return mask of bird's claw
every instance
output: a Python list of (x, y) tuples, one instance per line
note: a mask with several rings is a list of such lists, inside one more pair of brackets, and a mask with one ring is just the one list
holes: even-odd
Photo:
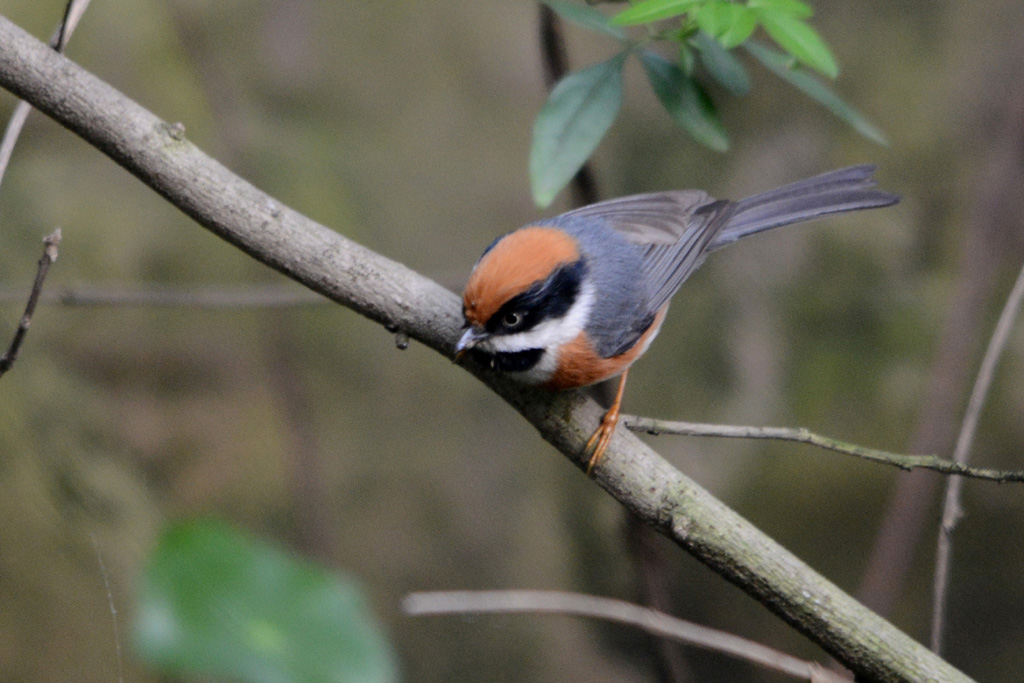
[(593, 470), (600, 461), (614, 434), (618, 419), (618, 412), (609, 411), (602, 419), (601, 423), (597, 429), (589, 439), (583, 450), (584, 456), (590, 454), (585, 474), (590, 475)]

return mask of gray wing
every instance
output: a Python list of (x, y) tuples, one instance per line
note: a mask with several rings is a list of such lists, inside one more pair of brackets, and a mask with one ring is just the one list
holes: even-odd
[(565, 217), (601, 220), (631, 243), (643, 246), (642, 265), (644, 280), (648, 287), (652, 312), (659, 310), (702, 262), (707, 253), (751, 235), (782, 226), (815, 219), (830, 214), (889, 206), (899, 201), (899, 196), (875, 188), (872, 165), (858, 165), (822, 174), (735, 202), (715, 200), (700, 190), (687, 190), (635, 195), (599, 203), (569, 212)]
[(700, 207), (713, 201), (707, 193), (699, 190), (682, 190), (634, 195), (608, 200), (576, 209), (563, 214), (560, 218), (579, 219), (598, 219), (621, 234), (631, 243), (644, 245), (653, 244), (672, 244), (679, 240), (688, 227), (693, 213)]
[(648, 310), (654, 312), (661, 309), (692, 272), (699, 267), (712, 242), (728, 221), (732, 213), (732, 202), (715, 201), (707, 193), (696, 190), (684, 190), (628, 196), (580, 208), (564, 214), (563, 218), (596, 220), (620, 234), (629, 242), (644, 248), (641, 257), (641, 274), (648, 293)]
[(672, 244), (650, 244), (645, 247), (641, 265), (650, 293), (649, 304), (652, 311), (660, 310), (678, 290), (683, 283), (703, 262), (714, 239), (727, 224), (733, 212), (734, 204), (728, 201), (720, 200), (699, 206), (691, 215), (680, 237)]
[(709, 250), (714, 250), (748, 236), (782, 226), (815, 219), (829, 214), (889, 206), (900, 201), (898, 196), (875, 188), (875, 182), (872, 176), (875, 167), (871, 165), (859, 165), (836, 170), (786, 185), (770, 191), (737, 201), (736, 208), (728, 226), (716, 238)]

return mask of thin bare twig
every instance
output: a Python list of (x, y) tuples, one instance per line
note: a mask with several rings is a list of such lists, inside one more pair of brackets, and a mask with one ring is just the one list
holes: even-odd
[[(996, 104), (997, 110), (977, 113), (978, 117), (1001, 119), (999, 126), (978, 132), (973, 146), (985, 149), (982, 166), (974, 173), (975, 192), (965, 218), (950, 303), (936, 346), (908, 451), (921, 453), (952, 453), (975, 369), (974, 358), (987, 337), (983, 316), (999, 285), (997, 275), (1012, 261), (1015, 249), (1007, 247), (1020, 239), (1020, 217), (1024, 210), (1024, 199), (1018, 189), (1024, 185), (1024, 90), (1012, 76), (1005, 86), (1005, 101)], [(867, 606), (884, 615), (889, 614), (909, 580), (916, 550), (933, 523), (932, 505), (937, 496), (941, 479), (919, 472), (899, 477), (866, 564), (862, 582), (856, 594)], [(1016, 51), (1015, 63), (1004, 72), (1013, 75), (1024, 69), (1024, 53)], [(994, 53), (992, 58), (1001, 64), (1007, 56)], [(979, 99), (978, 105), (987, 110), (986, 98)]]
[[(635, 589), (638, 596), (637, 601), (646, 607), (664, 613), (672, 611), (672, 588), (675, 583), (668, 570), (669, 562), (656, 538), (656, 533), (646, 522), (627, 512), (623, 530), (625, 549), (635, 575)], [(670, 639), (651, 634), (652, 664), (659, 679), (667, 683), (685, 683), (693, 679), (679, 643)]]
[(927, 469), (950, 475), (955, 475), (999, 482), (1024, 482), (1024, 471), (1009, 471), (970, 467), (963, 463), (942, 459), (933, 455), (915, 455), (899, 454), (849, 443), (820, 435), (803, 428), (740, 426), (669, 421), (635, 416), (623, 416), (622, 418), (629, 429), (654, 435), (667, 434), (716, 437), (782, 440), (804, 443), (868, 460), (897, 467), (904, 470)]
[(10, 346), (0, 359), (0, 378), (13, 366), (26, 335), (46, 276), (50, 266), (58, 258), (58, 248), (61, 238), (61, 231), (59, 228), (44, 239), (44, 252), (38, 263), (37, 274), (25, 310)]
[(59, 52), (63, 53), (71, 36), (89, 5), (91, 0), (69, 0), (65, 10), (65, 14), (61, 23), (50, 42), (51, 47)]
[(806, 661), (738, 636), (673, 617), (662, 612), (616, 599), (560, 591), (511, 590), (507, 591), (448, 591), (411, 593), (402, 602), (403, 611), (413, 616), (479, 613), (524, 613), (573, 615), (602, 619), (634, 626), (653, 634), (736, 657), (801, 679), (825, 682), (845, 682), (849, 679), (828, 671), (816, 663)]
[[(966, 468), (980, 416), (990, 389), (994, 373), (1024, 299), (1024, 268), (1023, 266), (1005, 304), (988, 346), (970, 397), (954, 453), (955, 464)], [(953, 478), (947, 484), (938, 541), (934, 581), (933, 612), (931, 636), (931, 649), (938, 654), (941, 650), (944, 627), (944, 617), (950, 568), (952, 534), (963, 513), (960, 503), (962, 481), (958, 478)]]
[[(214, 309), (255, 308), (281, 308), (333, 304), (331, 300), (311, 291), (275, 286), (205, 287), (180, 288), (174, 287), (149, 287), (138, 289), (82, 285), (44, 292), (39, 299), (40, 303), (55, 304), (71, 307), (88, 306), (133, 307), (184, 307)], [(23, 300), (27, 292), (22, 288), (0, 287), (0, 304)]]
[[(22, 99), (17, 104), (2, 138), (0, 142), (0, 185), (2, 183), (8, 164), (21, 131), (32, 107)], [(69, 0), (62, 21), (54, 32), (49, 42), (50, 47), (57, 51), (62, 53), (78, 23), (91, 0)]]
[(117, 609), (115, 603), (108, 570), (105, 564), (99, 544), (94, 534), (89, 533), (94, 548), (99, 569), (107, 596), (108, 604), (112, 620), (112, 630), (115, 643), (118, 671), (118, 683), (124, 683), (125, 679), (124, 672), (124, 662)]

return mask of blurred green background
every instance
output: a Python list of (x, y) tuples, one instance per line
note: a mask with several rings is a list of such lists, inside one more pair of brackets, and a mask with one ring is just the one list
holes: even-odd
[[(388, 332), (335, 305), (236, 309), (40, 305), (19, 362), (0, 384), (0, 681), (116, 681), (119, 661), (109, 602), (117, 607), (123, 650), (141, 565), (167, 519), (216, 514), (362, 579), (412, 681), (655, 681), (656, 659), (646, 638), (625, 629), (555, 617), (407, 618), (397, 610), (400, 598), (412, 590), (515, 587), (578, 590), (636, 600), (639, 590), (622, 511), (490, 392), (441, 357), (415, 344), (400, 352)], [(594, 159), (602, 196), (693, 186), (734, 198), (847, 164), (874, 161), (881, 186), (904, 196), (900, 206), (772, 233), (717, 254), (685, 287), (653, 348), (631, 375), (627, 412), (697, 421), (804, 426), (843, 439), (898, 451), (919, 444), (947, 456), (979, 356), (1024, 253), (1020, 185), (1024, 6), (1017, 0), (847, 3), (819, 0), (814, 22), (841, 62), (836, 91), (889, 135), (890, 148), (876, 146), (753, 64), (754, 91), (742, 100), (715, 93), (734, 148), (724, 155), (701, 149), (663, 115), (635, 62), (627, 68), (624, 112)], [(526, 173), (531, 123), (544, 98), (534, 3), (491, 0), (368, 3), (319, 0), (94, 0), (67, 51), (70, 57), (168, 121), (184, 123), (188, 138), (265, 191), (318, 221), (457, 290), (480, 252), (495, 236), (536, 218)], [(898, 626), (927, 641), (940, 477), (906, 474), (800, 446), (660, 437), (654, 444), (668, 459), (845, 589), (885, 608)], [(296, 286), (211, 236), (86, 144), (37, 113), (28, 122), (0, 192), (0, 289), (26, 291), (45, 235), (62, 226), (65, 240), (46, 286), (50, 293), (86, 285), (116, 288)], [(951, 582), (947, 657), (980, 681), (1016, 681), (1024, 664), (1024, 488), (968, 481)], [(675, 614), (821, 661), (824, 653), (685, 554), (660, 541)], [(974, 457), (990, 467), (1024, 469), (1024, 336), (1018, 323), (981, 425)], [(693, 681), (778, 679), (719, 656), (688, 649), (682, 653)], [(0, 12), (40, 38), (50, 36), (64, 2), (0, 0)], [(568, 26), (570, 63), (577, 69), (611, 55), (613, 43)], [(13, 335), (24, 299), (11, 294), (0, 311), (0, 340)], [(157, 680), (125, 652), (130, 680)], [(879, 530), (910, 527), (878, 551)], [(2, 93), (0, 115), (6, 121), (16, 100)], [(906, 549), (907, 577), (890, 564)]]

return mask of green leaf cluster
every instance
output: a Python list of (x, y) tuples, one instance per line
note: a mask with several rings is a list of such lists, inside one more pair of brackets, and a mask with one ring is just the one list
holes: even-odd
[(828, 47), (818, 34), (805, 20), (813, 15), (813, 10), (801, 0), (747, 0), (743, 3), (729, 0), (643, 0), (611, 18), (608, 24), (613, 27), (646, 24), (667, 19), (677, 19), (682, 23), (683, 34), (688, 34), (697, 29), (715, 38), (727, 49), (737, 47), (749, 39), (757, 27), (761, 26), (776, 43), (799, 62), (831, 78), (838, 76), (838, 66)]
[[(722, 153), (729, 148), (729, 138), (705, 84), (709, 79), (731, 95), (741, 96), (749, 93), (751, 83), (746, 67), (732, 51), (741, 45), (752, 58), (851, 125), (856, 131), (881, 144), (886, 144), (882, 133), (809, 72), (813, 71), (834, 79), (840, 70), (831, 51), (808, 21), (813, 9), (800, 0), (643, 0), (611, 17), (586, 4), (564, 0), (542, 0), (565, 20), (619, 41), (621, 50), (608, 60), (565, 76), (555, 87), (535, 120), (530, 161), (530, 176), (534, 200), (544, 207), (566, 186), (598, 146), (618, 114), (622, 101), (622, 69), (628, 57), (638, 56), (653, 92), (673, 121), (700, 143)], [(782, 49), (781, 53), (753, 42), (751, 37), (759, 27)], [(674, 44), (674, 59), (667, 59), (648, 47), (657, 42)], [(646, 36), (632, 39), (624, 27), (645, 25)]]

